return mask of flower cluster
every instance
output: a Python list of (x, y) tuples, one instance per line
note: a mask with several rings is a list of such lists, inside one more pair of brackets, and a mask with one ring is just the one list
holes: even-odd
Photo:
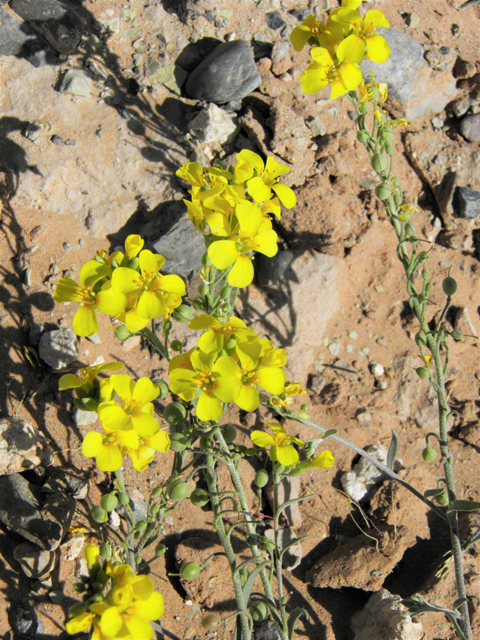
[[(152, 401), (159, 395), (160, 389), (147, 377), (140, 378), (136, 383), (127, 374), (114, 374), (100, 382), (100, 400), (97, 409), (104, 433), (90, 432), (85, 436), (82, 447), (82, 453), (87, 457), (95, 457), (97, 466), (101, 471), (112, 472), (120, 469), (125, 453), (131, 457), (134, 468), (138, 471), (143, 471), (149, 463), (153, 461), (155, 451), (166, 453), (170, 446), (170, 437), (161, 428), (154, 416), (154, 408)], [(116, 394), (120, 398), (120, 403), (113, 399)]]
[(359, 64), (364, 59), (369, 59), (377, 63), (385, 62), (390, 57), (390, 48), (386, 40), (374, 31), (380, 27), (389, 27), (389, 22), (380, 10), (369, 10), (363, 19), (357, 10), (363, 0), (342, 0), (342, 6), (332, 11), (325, 22), (318, 22), (312, 14), (292, 31), (290, 38), (296, 51), (301, 51), (308, 41), (311, 45), (310, 55), (313, 61), (301, 76), (301, 87), (306, 94), (314, 94), (330, 84), (331, 88), (331, 100), (356, 89), (362, 81), (362, 74)]
[(73, 319), (72, 328), (78, 336), (90, 336), (97, 332), (99, 327), (96, 312), (103, 312), (123, 322), (131, 332), (141, 331), (154, 319), (162, 317), (167, 319), (181, 303), (186, 291), (184, 281), (178, 275), (163, 275), (159, 272), (165, 262), (165, 258), (148, 250), (142, 250), (144, 242), (139, 235), (130, 235), (125, 242), (125, 253), (116, 251), (109, 255), (104, 251), (99, 252), (93, 259), (84, 264), (80, 272), (79, 283), (68, 277), (62, 278), (58, 283), (54, 296), (55, 302), (80, 302), (81, 304)]
[(271, 215), (281, 216), (281, 203), (288, 208), (295, 206), (296, 198), (291, 188), (279, 182), (278, 178), (289, 171), (288, 167), (269, 156), (265, 163), (257, 153), (243, 149), (237, 156), (237, 162), (231, 170), (215, 167), (204, 168), (197, 162), (186, 163), (175, 174), (190, 183), (191, 200), (185, 200), (188, 215), (195, 227), (204, 234), (211, 263), (220, 270), (230, 269), (227, 282), (233, 287), (246, 287), (252, 282), (254, 274), (251, 254), (258, 251), (269, 257), (274, 256), (278, 250), (276, 233), (272, 227)]
[(258, 386), (277, 396), (283, 392), (285, 383), (285, 374), (281, 368), (287, 363), (285, 350), (276, 348), (269, 339), (261, 339), (240, 320), (233, 317), (223, 325), (209, 315), (196, 316), (189, 326), (195, 329), (207, 329), (199, 341), (199, 347), (171, 359), (169, 367), (170, 389), (188, 403), (197, 397), (196, 416), (203, 421), (214, 421), (219, 419), (223, 412), (222, 403), (234, 402), (237, 406), (246, 411), (253, 411), (258, 408), (260, 401)]
[[(90, 598), (87, 592), (85, 603), (74, 605), (70, 613), (71, 618), (66, 625), (66, 631), (70, 635), (90, 630), (93, 626), (91, 640), (153, 640), (154, 630), (149, 622), (159, 619), (164, 614), (164, 603), (162, 595), (155, 591), (153, 581), (148, 576), (135, 574), (128, 564), (115, 565), (111, 560), (101, 567), (99, 560), (100, 552), (98, 545), (90, 544), (85, 549), (90, 583), (97, 585), (96, 594)], [(109, 580), (111, 586), (105, 597), (98, 590), (98, 585), (104, 588)]]

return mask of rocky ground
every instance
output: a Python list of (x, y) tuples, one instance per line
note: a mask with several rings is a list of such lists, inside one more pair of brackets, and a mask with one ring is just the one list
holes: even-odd
[[(309, 56), (295, 53), (289, 43), (290, 30), (313, 11), (319, 16), (336, 3), (283, 0), (129, 0), (69, 0), (67, 12), (58, 0), (2, 0), (0, 12), (0, 195), (3, 203), (0, 261), (0, 375), (2, 380), (0, 434), (0, 632), (4, 638), (65, 638), (65, 613), (74, 601), (73, 585), (84, 543), (93, 534), (83, 532), (87, 499), (96, 500), (109, 482), (78, 450), (83, 435), (92, 428), (74, 408), (70, 394), (58, 394), (59, 375), (93, 363), (121, 359), (134, 376), (165, 374), (165, 363), (134, 338), (120, 344), (103, 317), (98, 337), (76, 340), (69, 334), (73, 309), (54, 303), (52, 293), (62, 275), (76, 277), (82, 264), (100, 248), (114, 248), (132, 231), (146, 237), (147, 245), (166, 256), (168, 269), (187, 278), (199, 266), (203, 247), (183, 219), (185, 189), (174, 173), (186, 159), (207, 163), (218, 157), (228, 162), (242, 147), (274, 155), (292, 169), (285, 181), (295, 189), (298, 203), (277, 225), (282, 251), (271, 261), (257, 259), (257, 281), (238, 297), (237, 312), (289, 354), (288, 377), (307, 382), (310, 417), (382, 458), (394, 429), (400, 435), (399, 474), (422, 491), (433, 488), (441, 474), (440, 462), (424, 463), (421, 456), (427, 432), (435, 430), (436, 406), (428, 385), (417, 378), (416, 326), (408, 307), (391, 229), (372, 190), (376, 183), (356, 134), (349, 100), (328, 101), (328, 90), (307, 97), (300, 92), (299, 77)], [(286, 582), (292, 605), (306, 607), (311, 619), (299, 623), (299, 635), (317, 640), (448, 639), (455, 634), (440, 614), (402, 622), (397, 599), (419, 591), (433, 602), (450, 606), (455, 598), (447, 534), (440, 520), (404, 489), (379, 477), (344, 448), (333, 444), (335, 468), (306, 474), (284, 489), (292, 495), (312, 495), (285, 520), (285, 536), (311, 535), (292, 550)], [(480, 181), (480, 60), (478, 52), (479, 6), (461, 9), (459, 0), (398, 2), (367, 4), (385, 11), (392, 28), (384, 34), (392, 46), (392, 59), (375, 72), (389, 83), (389, 112), (409, 119), (409, 128), (395, 133), (396, 167), (408, 201), (418, 201), (417, 232), (430, 243), (429, 267), (439, 283), (450, 269), (460, 285), (447, 319), (451, 326), (475, 337), (479, 331)], [(153, 578), (166, 600), (165, 637), (189, 640), (198, 637), (231, 638), (230, 628), (207, 634), (199, 624), (205, 611), (232, 611), (232, 595), (221, 558), (194, 582), (182, 584), (172, 576), (178, 563), (210, 554), (214, 545), (210, 511), (195, 509), (185, 500), (166, 523), (167, 555), (151, 564)], [(450, 405), (461, 415), (450, 430), (459, 496), (479, 500), (478, 451), (478, 340), (467, 337), (452, 346), (448, 383)], [(145, 492), (168, 477), (170, 456), (165, 456), (139, 477), (127, 466), (125, 475), (140, 510)], [(480, 557), (474, 549), (465, 556), (474, 634), (480, 636)], [(242, 443), (261, 416), (226, 415), (238, 427)], [(222, 63), (216, 75), (196, 68), (214, 50)], [(461, 521), (465, 538), (478, 526), (475, 516)], [(252, 510), (268, 510), (268, 491), (260, 506), (251, 491)], [(255, 471), (246, 461), (242, 472), (248, 486)], [(441, 307), (444, 299), (438, 286), (432, 300)], [(298, 427), (298, 437), (313, 437), (313, 430)], [(257, 630), (257, 640), (270, 638), (266, 627)], [(244, 71), (241, 83), (234, 80), (241, 60)]]

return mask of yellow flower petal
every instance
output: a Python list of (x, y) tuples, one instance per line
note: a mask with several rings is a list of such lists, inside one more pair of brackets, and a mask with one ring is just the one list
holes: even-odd
[(309, 466), (320, 468), (328, 468), (332, 467), (334, 463), (334, 459), (333, 455), (330, 450), (325, 450), (314, 458), (309, 461)]
[(254, 277), (254, 270), (251, 258), (240, 253), (228, 277), (228, 283), (232, 286), (242, 288), (250, 285)]
[(102, 633), (109, 637), (112, 637), (116, 636), (123, 626), (123, 620), (117, 607), (110, 607), (102, 614), (99, 625)]
[(277, 183), (271, 186), (284, 206), (289, 209), (296, 205), (296, 198), (295, 194), (291, 188), (286, 185), (279, 183)]
[(325, 68), (316, 63), (312, 63), (301, 75), (300, 78), (302, 91), (308, 95), (316, 93), (325, 87), (329, 82), (329, 80)]
[(266, 448), (274, 445), (274, 441), (273, 437), (269, 434), (258, 430), (254, 430), (250, 436), (253, 443), (257, 446), (262, 448)]
[(128, 413), (114, 401), (99, 403), (97, 411), (103, 427), (108, 431), (114, 431), (120, 429), (125, 426), (129, 419)]
[(144, 404), (148, 403), (157, 398), (160, 392), (159, 387), (152, 382), (148, 377), (141, 377), (136, 383), (133, 390), (132, 397), (133, 400), (141, 401), (143, 405)]
[(92, 305), (82, 305), (77, 311), (73, 319), (72, 326), (73, 331), (79, 336), (90, 336), (98, 332), (99, 326), (95, 310)]
[(389, 28), (390, 24), (385, 16), (382, 11), (373, 9), (375, 10), (368, 10), (365, 16), (364, 21), (365, 26), (373, 25), (374, 29), (380, 28)]
[(261, 177), (257, 176), (250, 179), (247, 183), (247, 190), (249, 194), (256, 202), (261, 203), (266, 201), (271, 198), (271, 189), (266, 185)]
[(238, 258), (239, 254), (235, 241), (231, 240), (219, 240), (221, 241), (216, 241), (211, 244), (208, 250), (209, 257), (216, 268), (222, 270), (226, 269), (232, 265)]
[(148, 438), (154, 435), (160, 428), (159, 423), (150, 415), (146, 413), (142, 412), (131, 416), (131, 420), (134, 428), (140, 437), (144, 438)]
[(258, 385), (274, 395), (278, 395), (282, 393), (285, 385), (286, 377), (284, 372), (281, 368), (268, 367), (264, 367), (256, 371), (252, 379)]
[(281, 446), (277, 445), (275, 451), (278, 462), (284, 466), (288, 466), (296, 464), (299, 460), (299, 455), (297, 450), (292, 445), (288, 444), (289, 445)]
[(355, 34), (352, 34), (344, 39), (339, 45), (336, 52), (338, 59), (342, 62), (355, 64), (360, 62), (363, 60), (366, 49), (366, 44), (364, 39), (359, 37)]
[(139, 599), (132, 604), (129, 610), (142, 617), (148, 620), (156, 620), (162, 617), (164, 613), (164, 601), (162, 596), (159, 592), (154, 592), (146, 599)]
[(103, 435), (97, 432), (92, 431), (88, 432), (84, 438), (82, 445), (82, 452), (84, 456), (89, 457), (96, 457), (101, 449), (103, 445)]
[(89, 630), (92, 624), (95, 617), (95, 614), (91, 612), (86, 612), (74, 617), (66, 624), (65, 628), (68, 634), (73, 635), (85, 631)]
[(314, 15), (310, 15), (299, 25), (293, 29), (290, 35), (290, 40), (294, 48), (297, 52), (301, 51), (312, 35), (312, 30), (316, 25), (317, 22)]
[(205, 392), (202, 392), (197, 403), (196, 412), (198, 418), (203, 421), (215, 421), (219, 420), (223, 412), (222, 406), (220, 400), (213, 396)]
[(391, 51), (390, 45), (388, 43), (385, 38), (378, 34), (374, 34), (367, 38), (368, 55), (371, 60), (376, 63), (381, 63), (386, 61), (390, 57)]
[(259, 395), (257, 389), (252, 385), (243, 385), (241, 391), (235, 399), (235, 404), (240, 408), (244, 410), (249, 412), (254, 411), (259, 407), (260, 401)]
[(96, 465), (101, 471), (108, 472), (112, 472), (116, 471), (121, 467), (123, 459), (121, 452), (118, 446), (114, 445), (101, 447), (102, 448), (96, 457)]
[(140, 235), (132, 234), (127, 237), (125, 243), (125, 247), (126, 255), (130, 258), (136, 257), (144, 245), (144, 241)]

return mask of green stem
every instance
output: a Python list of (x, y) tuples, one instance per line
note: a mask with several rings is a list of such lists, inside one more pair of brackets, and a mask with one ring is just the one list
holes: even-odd
[(276, 570), (278, 586), (279, 600), (281, 615), (283, 630), (283, 634), (288, 637), (288, 633), (287, 618), (285, 606), (283, 599), (284, 597), (283, 581), (282, 558), (279, 553), (279, 551), (282, 547), (279, 537), (279, 516), (280, 516), (278, 500), (278, 490), (279, 482), (275, 480), (279, 479), (274, 476), (274, 507), (273, 511), (274, 515), (274, 540), (275, 550), (274, 548)]
[[(127, 520), (127, 536), (125, 542), (128, 549), (128, 562), (135, 574), (136, 572), (136, 568), (134, 551), (131, 544), (131, 540), (133, 535), (133, 528), (136, 524), (136, 520), (133, 512), (128, 501), (127, 504), (123, 505), (127, 515), (126, 522)], [(122, 494), (128, 495), (125, 486), (122, 468), (120, 467), (115, 473), (116, 481), (118, 489)]]

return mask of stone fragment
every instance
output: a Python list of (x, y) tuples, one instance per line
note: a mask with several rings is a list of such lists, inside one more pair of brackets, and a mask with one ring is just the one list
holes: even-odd
[(42, 335), (40, 339), (38, 352), (41, 359), (54, 369), (59, 370), (64, 368), (73, 362), (78, 358), (79, 352), (76, 335), (71, 328), (62, 328), (60, 329), (47, 332)]
[(94, 411), (86, 411), (79, 408), (75, 406), (72, 412), (72, 418), (77, 426), (86, 426), (94, 424), (98, 418), (98, 414)]
[(421, 640), (424, 636), (422, 624), (419, 618), (413, 618), (407, 615), (405, 606), (401, 604), (401, 598), (397, 595), (392, 595), (387, 589), (382, 589), (371, 596), (364, 608), (353, 615), (351, 625), (355, 635), (354, 640), (396, 640)]
[[(447, 66), (442, 73), (429, 68), (424, 58), (424, 49), (419, 43), (405, 34), (392, 29), (381, 28), (376, 31), (387, 40), (391, 48), (391, 56), (386, 62), (379, 64), (369, 61), (362, 62), (361, 67), (364, 79), (369, 80), (372, 70), (377, 82), (387, 82), (389, 96), (387, 106), (399, 117), (404, 117), (408, 120), (427, 115), (441, 112), (447, 104), (455, 98), (457, 91), (455, 81)], [(453, 56), (449, 65), (453, 67)]]
[(473, 142), (480, 142), (480, 114), (476, 113), (478, 114), (469, 115), (462, 119), (460, 126), (460, 130), (462, 134), (468, 141)]
[(45, 493), (53, 493), (58, 491), (62, 491), (78, 500), (84, 499), (88, 492), (88, 481), (81, 477), (76, 476), (60, 468), (54, 468), (49, 470), (49, 477), (42, 487), (42, 491)]
[(14, 474), (39, 465), (47, 466), (51, 461), (52, 457), (52, 451), (47, 440), (33, 425), (18, 418), (8, 417), (0, 418), (0, 476)]
[(457, 187), (455, 190), (452, 202), (453, 210), (456, 217), (468, 220), (476, 219), (480, 212), (480, 192), (467, 187)]
[(38, 617), (36, 611), (28, 601), (24, 601), (21, 598), (13, 600), (8, 612), (8, 618), (12, 630), (15, 636), (23, 639), (39, 637), (44, 633), (44, 626), (42, 622)]
[(35, 579), (51, 572), (55, 564), (55, 552), (39, 548), (38, 546), (29, 542), (23, 542), (16, 546), (13, 552), (14, 557), (19, 563), (24, 573), (27, 577)]
[(60, 549), (62, 558), (67, 561), (72, 561), (76, 559), (80, 554), (82, 550), (85, 543), (85, 537), (83, 533), (76, 533), (78, 534), (71, 535), (65, 542), (61, 544)]
[(371, 424), (372, 420), (372, 416), (370, 412), (366, 409), (360, 409), (356, 412), (355, 416), (359, 423), (363, 424), (364, 426), (368, 426)]
[(363, 533), (350, 540), (322, 558), (307, 572), (306, 578), (314, 587), (339, 589), (345, 587), (374, 591), (380, 589), (384, 581), (401, 559), (407, 549), (415, 543), (415, 539), (404, 526), (382, 525), (369, 531), (367, 535)]
[(41, 488), (28, 482), (24, 477), (18, 474), (0, 477), (0, 519), (8, 529), (12, 530), (43, 549), (54, 551), (58, 547), (65, 533), (69, 528), (76, 506), (76, 501), (61, 492), (43, 494)]
[(430, 427), (429, 430), (432, 430), (435, 423), (438, 419), (438, 412), (436, 396), (430, 385), (423, 385), (414, 370), (421, 365), (421, 361), (407, 354), (403, 354), (396, 357), (393, 364), (394, 372), (394, 379), (398, 381), (397, 391), (394, 396), (394, 408), (400, 421), (403, 422), (409, 419), (413, 419), (419, 427)]
[[(341, 484), (347, 494), (354, 500), (358, 502), (369, 500), (377, 489), (379, 484), (385, 479), (385, 474), (366, 458), (361, 457), (360, 461), (353, 467), (352, 471), (344, 473), (341, 477)], [(373, 445), (365, 448), (365, 451), (379, 461), (385, 464), (387, 457), (387, 449), (382, 445)]]
[(91, 73), (84, 69), (69, 69), (64, 75), (59, 90), (65, 93), (69, 93), (73, 95), (84, 97), (90, 96)]
[(25, 58), (35, 66), (38, 67), (48, 63), (46, 58), (49, 47), (29, 26), (17, 20), (0, 8), (0, 56), (13, 56)]
[(201, 259), (206, 250), (202, 236), (198, 232), (190, 220), (183, 218), (173, 225), (168, 232), (155, 242), (153, 244), (154, 251), (162, 255), (166, 258), (166, 263), (163, 271), (173, 273), (185, 278), (189, 276), (193, 272), (198, 272), (201, 268)]
[(254, 636), (255, 640), (281, 640), (276, 623), (269, 619), (263, 621), (255, 628), (254, 632)]
[(189, 131), (201, 142), (208, 144), (221, 146), (232, 142), (239, 130), (239, 128), (236, 117), (232, 117), (229, 113), (212, 103), (200, 111), (196, 117), (189, 123)]
[(154, 78), (175, 94), (181, 95), (181, 90), (189, 74), (181, 66), (174, 64), (167, 64), (161, 66), (153, 75)]
[(69, 54), (75, 50), (83, 34), (83, 23), (78, 14), (71, 8), (59, 0), (11, 0), (10, 5), (13, 11), (45, 37), (54, 49), (60, 53)]
[(277, 30), (285, 26), (285, 22), (281, 16), (280, 11), (272, 11), (266, 13), (266, 19), (268, 27), (273, 30)]
[(237, 40), (224, 43), (215, 48), (194, 70), (190, 75), (185, 86), (185, 90), (190, 97), (219, 104), (240, 100), (248, 95), (260, 85), (261, 78), (255, 63), (251, 46), (247, 41)]

